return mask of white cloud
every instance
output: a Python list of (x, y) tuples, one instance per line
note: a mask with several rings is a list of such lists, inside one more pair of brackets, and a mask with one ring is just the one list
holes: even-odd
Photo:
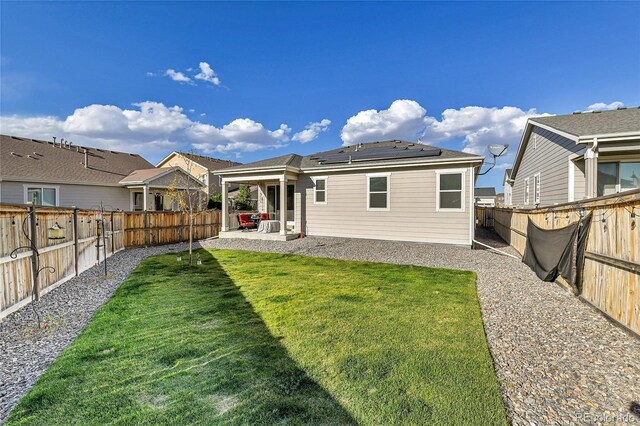
[(184, 83), (191, 82), (191, 78), (190, 78), (183, 73), (175, 70), (173, 69), (167, 69), (165, 73), (165, 76), (167, 76), (173, 80), (175, 81)]
[(342, 130), (341, 136), (345, 146), (363, 142), (390, 139), (399, 139), (416, 140), (418, 135), (424, 130), (426, 110), (413, 100), (395, 100), (388, 109), (378, 111), (374, 109), (362, 111), (349, 118)]
[(447, 141), (461, 141), (463, 151), (478, 154), (485, 154), (487, 145), (493, 143), (509, 143), (513, 147), (518, 143), (527, 118), (547, 114), (538, 114), (534, 108), (526, 111), (516, 107), (491, 108), (474, 106), (469, 106), (458, 109), (448, 109), (443, 112), (440, 120), (427, 115), (427, 111), (414, 100), (395, 100), (387, 110), (370, 110), (362, 111), (348, 119), (342, 130), (342, 138), (345, 145), (369, 141), (392, 139), (419, 140), (427, 144), (435, 144)]
[(592, 104), (587, 107), (587, 111), (602, 110), (614, 110), (625, 106), (623, 102), (619, 101), (615, 101), (613, 102), (608, 104), (604, 103), (601, 102)]
[(292, 138), (293, 141), (297, 141), (303, 144), (314, 140), (318, 137), (320, 133), (325, 132), (329, 129), (331, 122), (329, 119), (324, 119), (319, 122), (313, 122), (308, 124), (305, 129), (299, 132), (294, 134)]
[(48, 140), (53, 136), (62, 137), (76, 144), (147, 154), (154, 152), (168, 151), (179, 147), (186, 148), (194, 147), (207, 153), (218, 152), (222, 153), (252, 151), (283, 146), (288, 141), (291, 130), (285, 123), (273, 130), (267, 129), (264, 125), (249, 118), (240, 118), (220, 127), (189, 119), (179, 106), (168, 107), (159, 102), (146, 101), (134, 104), (132, 109), (123, 109), (116, 106), (95, 104), (76, 109), (74, 113), (63, 119), (51, 116), (34, 117), (0, 116), (0, 123), (3, 133), (18, 136)]
[(199, 67), (201, 72), (194, 76), (195, 79), (206, 81), (218, 86), (221, 82), (219, 78), (211, 67), (207, 62), (200, 62)]

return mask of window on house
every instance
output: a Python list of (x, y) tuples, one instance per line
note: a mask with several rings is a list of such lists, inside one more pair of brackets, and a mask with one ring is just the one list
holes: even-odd
[(539, 173), (534, 176), (534, 196), (535, 204), (540, 204), (540, 173)]
[(368, 210), (387, 210), (389, 207), (389, 174), (385, 175), (368, 175)]
[(524, 181), (524, 204), (527, 205), (529, 204), (530, 197), (529, 196), (529, 178), (525, 178)]
[(32, 203), (33, 205), (52, 206), (57, 206), (57, 188), (37, 187), (28, 187), (26, 201)]
[(325, 204), (327, 201), (327, 191), (326, 187), (327, 183), (327, 178), (315, 178), (314, 197), (314, 202), (317, 204)]
[(437, 210), (457, 210), (462, 211), (464, 210), (463, 195), (463, 172), (446, 172), (446, 173), (437, 173)]
[(143, 209), (143, 193), (141, 192), (135, 192), (133, 193), (134, 201), (134, 205), (133, 207), (134, 211), (142, 211)]
[(640, 188), (640, 162), (608, 162), (608, 163), (598, 163), (597, 186), (597, 195), (600, 196), (610, 195), (619, 192)]
[(154, 210), (159, 211), (163, 211), (164, 209), (164, 196), (161, 194), (156, 193), (154, 196)]

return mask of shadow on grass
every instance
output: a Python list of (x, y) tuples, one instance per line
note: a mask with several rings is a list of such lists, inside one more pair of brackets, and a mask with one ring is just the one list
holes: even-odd
[(355, 424), (353, 418), (329, 393), (307, 375), (290, 356), (278, 337), (274, 336), (215, 258), (205, 250), (198, 250), (203, 265), (189, 266), (184, 260), (178, 264), (175, 254), (152, 257), (143, 262), (122, 285), (110, 301), (102, 307), (79, 337), (55, 362), (11, 414), (7, 423), (50, 424), (100, 423), (111, 422), (118, 424), (193, 424)]

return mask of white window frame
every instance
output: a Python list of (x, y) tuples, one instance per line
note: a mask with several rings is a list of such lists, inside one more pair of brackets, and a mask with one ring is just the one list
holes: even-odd
[[(639, 161), (636, 159), (621, 159), (619, 160), (611, 160), (599, 161), (596, 166), (596, 174), (598, 173), (597, 168), (600, 164), (616, 164), (616, 176), (615, 193), (623, 192), (622, 188), (620, 170), (622, 163), (636, 163)], [(629, 192), (629, 189), (624, 190)]]
[[(313, 204), (318, 205), (326, 205), (328, 200), (328, 176), (319, 176), (315, 177), (312, 177), (313, 183), (314, 183), (313, 194)], [(325, 182), (325, 189), (320, 192), (324, 192), (325, 197), (325, 201), (323, 202), (318, 202), (316, 197), (317, 189), (317, 188), (316, 184), (317, 180), (324, 180)]]
[[(370, 174), (366, 174), (367, 186), (366, 200), (367, 206), (367, 211), (390, 211), (390, 180), (391, 173), (372, 173)], [(370, 179), (374, 177), (387, 177), (387, 186), (386, 195), (387, 193), (386, 202), (386, 208), (378, 208), (370, 206), (370, 197), (371, 193), (370, 188)], [(381, 192), (374, 192), (377, 193), (383, 193)]]
[[(130, 211), (144, 211), (144, 193), (145, 189), (143, 188), (130, 188)], [(141, 203), (142, 210), (136, 210), (135, 199), (135, 195), (136, 193), (140, 193), (142, 197), (142, 205)]]
[(40, 189), (42, 193), (43, 189), (55, 189), (55, 207), (59, 206), (59, 202), (60, 188), (59, 186), (44, 185), (38, 184), (23, 184), (23, 194), (24, 204), (28, 204), (28, 189)]
[[(436, 170), (436, 212), (465, 212), (465, 193), (466, 189), (465, 185), (466, 179), (466, 169), (448, 169), (444, 170)], [(461, 196), (461, 208), (440, 208), (440, 192), (460, 192)], [(440, 176), (446, 174), (461, 174), (461, 190), (447, 190), (441, 191), (440, 186)]]
[(539, 203), (540, 205), (541, 193), (541, 175), (542, 174), (538, 173), (534, 175), (534, 204), (538, 205)]
[(524, 199), (524, 203), (525, 205), (529, 205), (530, 197), (529, 188), (529, 181), (530, 181), (529, 177), (528, 177), (524, 179), (524, 195), (523, 193)]

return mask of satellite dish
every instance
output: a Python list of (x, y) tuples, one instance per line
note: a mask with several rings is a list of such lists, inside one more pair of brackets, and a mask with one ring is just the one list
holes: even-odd
[(496, 164), (496, 159), (502, 155), (507, 149), (509, 145), (507, 144), (502, 145), (500, 144), (492, 144), (488, 146), (489, 153), (493, 156), (492, 162), (490, 164), (488, 169), (483, 172), (478, 172), (477, 175), (484, 175), (494, 168)]
[(490, 152), (494, 157), (498, 157), (502, 155), (507, 149), (509, 145), (508, 144), (502, 145), (496, 144), (492, 144), (488, 146), (489, 153)]

